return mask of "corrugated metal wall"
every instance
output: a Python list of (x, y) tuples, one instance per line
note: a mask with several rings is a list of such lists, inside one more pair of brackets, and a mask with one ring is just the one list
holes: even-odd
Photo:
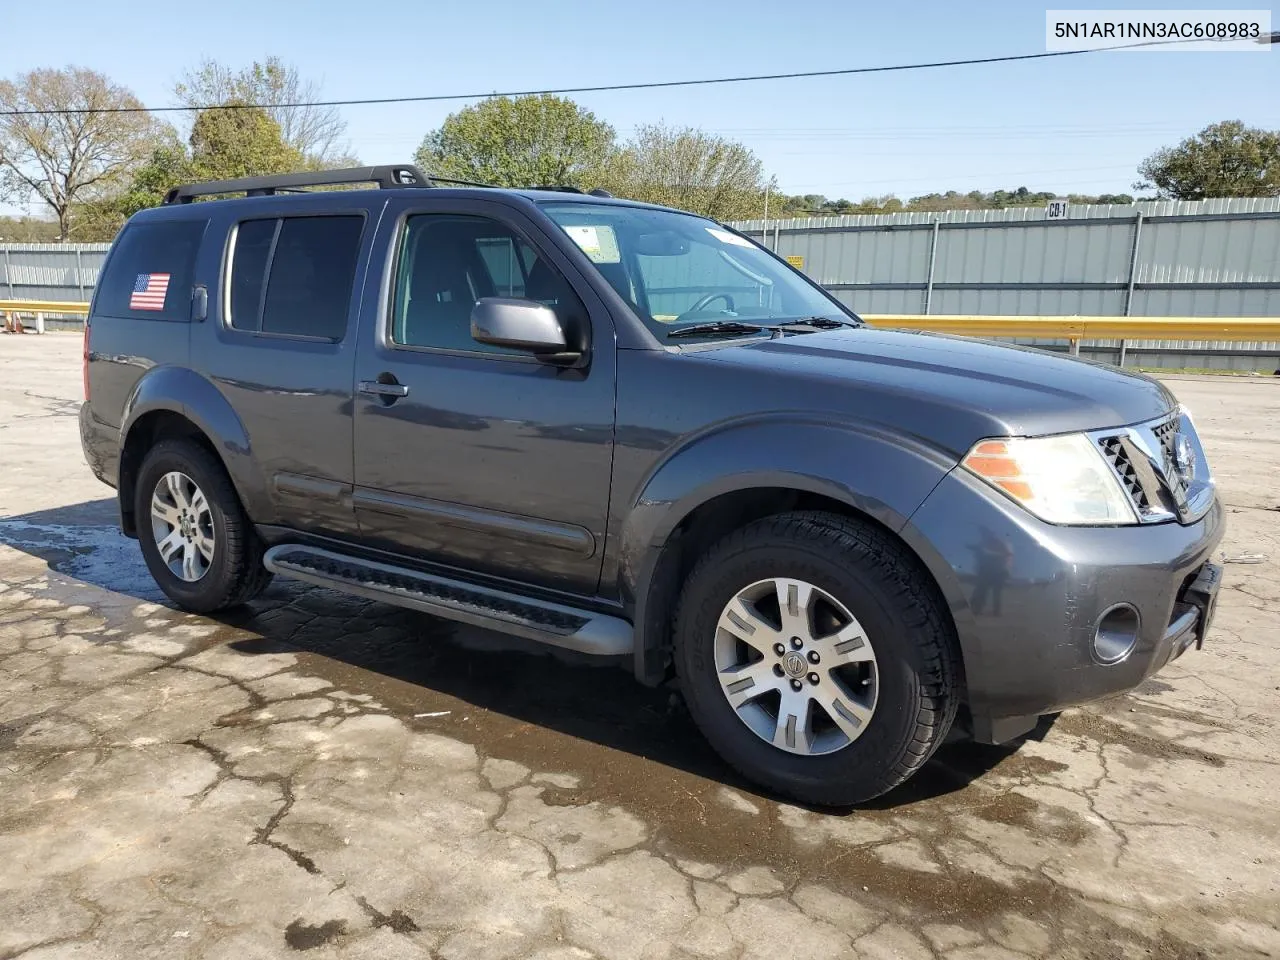
[(87, 301), (90, 297), (109, 244), (0, 244), (0, 299)]
[[(876, 314), (1219, 316), (1280, 316), (1280, 198), (1078, 206), (1069, 209), (1067, 218), (1049, 221), (1043, 208), (908, 213), (744, 222), (735, 225), (784, 256), (803, 256), (805, 272), (858, 312)], [(0, 244), (0, 299), (88, 300), (108, 244)], [(705, 290), (715, 265), (673, 261), (655, 271), (655, 309), (677, 311), (688, 302), (688, 290)], [(1185, 354), (1193, 367), (1215, 354), (1259, 353), (1258, 370), (1280, 357), (1280, 344), (1208, 342), (1169, 344), (1129, 343), (1129, 350), (1169, 356), (1171, 350)], [(715, 275), (713, 286), (731, 286), (734, 278)], [(1119, 343), (1099, 342), (1093, 347), (1118, 350)]]
[(743, 222), (735, 226), (782, 254), (804, 257), (804, 271), (856, 310), (867, 313), (1034, 315), (1247, 316), (1280, 315), (1280, 198), (1078, 206), (1070, 209), (1066, 218), (1049, 221), (1043, 207)]
[[(1075, 206), (1064, 219), (1047, 220), (1045, 208), (908, 213), (744, 222), (734, 225), (784, 256), (803, 256), (803, 270), (859, 313), (874, 314), (1081, 315), (1110, 316), (1280, 316), (1280, 198)], [(1280, 360), (1280, 343), (1140, 342), (1125, 344), (1132, 363), (1271, 370)], [(1089, 342), (1085, 350), (1105, 358), (1119, 355), (1119, 341)], [(1064, 346), (1056, 341), (1023, 341), (1045, 346)]]
[[(735, 226), (782, 254), (803, 256), (805, 272), (860, 312), (1021, 315), (1250, 316), (1280, 315), (1280, 199), (1223, 199), (1206, 201), (1072, 207), (1066, 219), (1047, 221), (1042, 207), (744, 222)], [(0, 244), (0, 298), (85, 300), (91, 292), (108, 244)], [(673, 263), (668, 289), (698, 286)], [(700, 274), (709, 268), (703, 264), (689, 268)]]

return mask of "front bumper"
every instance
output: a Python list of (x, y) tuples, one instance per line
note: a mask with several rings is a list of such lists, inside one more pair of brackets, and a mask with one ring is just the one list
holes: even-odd
[[(1223, 532), (1223, 510), (1218, 501), (1194, 524), (1169, 523), (1126, 527), (1062, 527), (1044, 523), (959, 469), (948, 475), (913, 516), (903, 535), (930, 567), (950, 605), (961, 644), (974, 737), (985, 742), (1005, 741), (1033, 727), (1039, 716), (1132, 689), (1204, 637), (1212, 617), (1221, 570), (1208, 561)], [(1101, 616), (1120, 603), (1138, 611), (1137, 642), (1119, 662), (1101, 663), (1092, 644)]]

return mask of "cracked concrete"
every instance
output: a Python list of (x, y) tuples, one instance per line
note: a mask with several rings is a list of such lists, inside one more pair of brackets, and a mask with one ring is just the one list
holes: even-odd
[(0, 394), (6, 410), (0, 490), (0, 958), (261, 958), (600, 958), (1163, 958), (1280, 956), (1280, 697), (1279, 511), (1270, 478), (1280, 463), (1280, 383), (1184, 379), (1171, 384), (1195, 412), (1232, 513), (1226, 554), (1266, 553), (1265, 564), (1232, 565), (1210, 640), (1128, 696), (1071, 712), (1015, 750), (950, 745), (906, 787), (860, 811), (812, 811), (776, 801), (737, 779), (703, 745), (671, 692), (640, 689), (620, 671), (321, 590), (278, 582), (250, 610), (216, 620), (185, 615), (154, 601), (136, 547), (113, 532), (113, 503), (82, 465), (74, 417), (78, 338), (0, 337)]

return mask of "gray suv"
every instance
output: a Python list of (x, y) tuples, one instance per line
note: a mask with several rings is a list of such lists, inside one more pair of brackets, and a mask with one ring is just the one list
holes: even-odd
[[(252, 600), (275, 574), (596, 655), (623, 658), (646, 685), (677, 679), (695, 721), (716, 750), (747, 778), (804, 802), (845, 805), (880, 795), (916, 772), (953, 728), (982, 742), (1003, 742), (1030, 731), (1042, 715), (1131, 688), (1205, 637), (1221, 575), (1210, 559), (1224, 516), (1191, 418), (1156, 381), (1049, 353), (965, 339), (870, 329), (830, 294), (736, 230), (687, 213), (570, 190), (507, 190), (444, 183), (406, 165), (186, 185), (128, 222), (106, 260), (86, 331), (82, 444), (96, 475), (118, 490), (120, 518), (161, 588), (182, 609), (209, 613)], [(307, 190), (339, 183), (373, 184), (375, 189)]]

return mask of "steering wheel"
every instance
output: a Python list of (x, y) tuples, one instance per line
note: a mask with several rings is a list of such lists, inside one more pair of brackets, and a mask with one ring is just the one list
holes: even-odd
[(716, 292), (704, 296), (697, 300), (690, 308), (679, 315), (676, 319), (678, 321), (692, 314), (696, 314), (706, 309), (709, 305), (717, 300), (725, 301), (725, 309), (730, 312), (734, 311), (735, 305), (732, 296), (723, 292)]

